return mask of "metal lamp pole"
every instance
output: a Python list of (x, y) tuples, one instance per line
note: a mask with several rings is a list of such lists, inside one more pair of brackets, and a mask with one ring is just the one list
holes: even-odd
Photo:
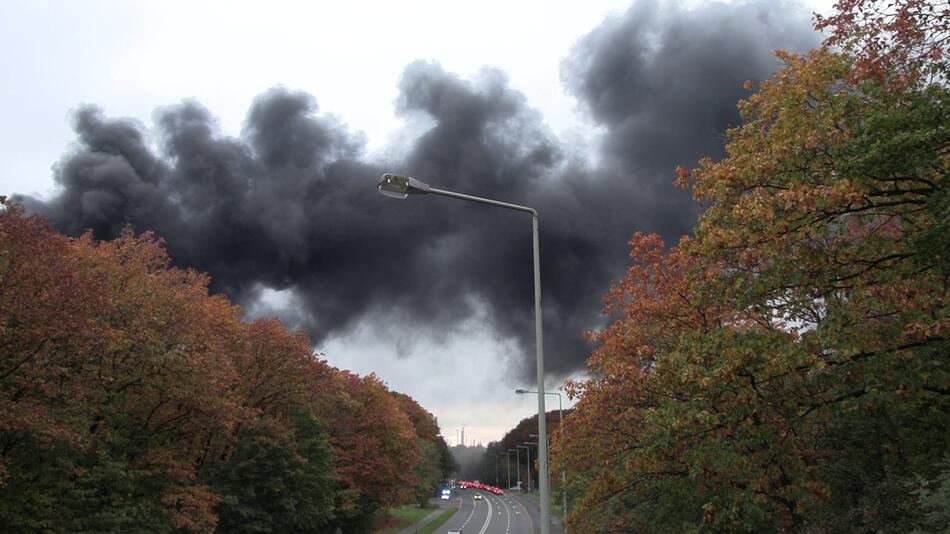
[(510, 450), (506, 450), (506, 460), (507, 482), (507, 486), (510, 490), (511, 485), (510, 470)]
[(382, 175), (377, 190), (385, 195), (397, 198), (405, 198), (410, 194), (434, 194), (493, 206), (528, 213), (532, 220), (532, 238), (535, 308), (536, 352), (537, 382), (538, 394), (539, 462), (539, 477), (541, 534), (550, 534), (548, 464), (544, 383), (544, 370), (539, 253), (539, 213), (533, 208), (472, 196), (431, 187), (427, 184), (408, 176), (387, 173)]
[[(530, 459), (530, 446), (538, 447), (538, 442), (533, 442), (527, 441), (523, 443), (529, 447), (529, 461)], [(529, 462), (529, 479), (530, 477), (531, 473), (531, 469), (530, 460)], [(537, 436), (528, 435), (530, 436), (528, 437), (534, 437), (536, 438)]]
[(496, 453), (495, 456), (495, 484), (497, 487), (498, 483), (498, 456), (500, 456), (500, 455)]
[(521, 486), (520, 473), (520, 449), (517, 448), (513, 449), (509, 449), (510, 452), (516, 452), (516, 481), (520, 491)]
[(530, 452), (530, 448), (525, 445), (520, 445), (516, 448), (522, 448), (526, 449), (526, 457), (528, 480), (528, 491), (530, 494), (532, 485), (531, 478), (532, 480), (531, 473)]
[[(561, 490), (562, 494), (562, 518), (566, 518), (567, 513), (566, 488), (566, 473), (562, 469), (562, 486)], [(560, 393), (554, 392), (544, 392), (544, 395), (538, 395), (539, 398), (545, 395), (555, 395), (558, 397), (559, 405), (558, 411), (559, 415), (559, 428), (563, 421), (562, 397)], [(536, 394), (539, 392), (522, 389), (516, 389), (515, 393), (519, 395), (527, 394), (529, 393)], [(541, 441), (541, 437), (539, 436), (539, 444)], [(544, 434), (544, 432), (539, 432), (539, 434)]]

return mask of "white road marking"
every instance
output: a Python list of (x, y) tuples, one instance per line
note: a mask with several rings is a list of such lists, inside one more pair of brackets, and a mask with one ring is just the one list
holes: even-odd
[(474, 498), (472, 499), (473, 503), (473, 507), (472, 511), (466, 520), (461, 526), (460, 529), (464, 528), (470, 520), (472, 517), (475, 511), (477, 503), (475, 503)]
[(486, 499), (485, 500), (488, 507), (488, 511), (485, 522), (483, 526), (479, 532), (479, 534), (484, 534), (486, 531), (492, 518), (491, 514), (492, 510), (492, 506), (490, 500)]
[(510, 532), (511, 520), (511, 515), (510, 510), (506, 501), (506, 499), (501, 499), (500, 497), (500, 501), (504, 506), (506, 510), (507, 514), (507, 522), (505, 534), (507, 534)]
[(524, 506), (520, 501), (521, 500), (516, 500), (517, 504), (524, 510), (529, 522), (529, 532), (534, 532), (533, 527), (533, 520), (531, 519), (531, 515), (529, 514), (527, 510)]

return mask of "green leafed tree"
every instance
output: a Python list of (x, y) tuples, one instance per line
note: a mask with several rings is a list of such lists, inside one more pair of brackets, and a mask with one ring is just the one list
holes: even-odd
[(412, 500), (421, 506), (425, 506), (430, 498), (435, 494), (436, 488), (446, 480), (442, 473), (440, 462), (440, 453), (436, 443), (422, 438), (416, 438), (418, 453), (416, 463), (412, 470), (417, 482), (412, 489)]
[(242, 433), (234, 451), (227, 460), (215, 468), (211, 477), (211, 485), (220, 496), (221, 501), (217, 508), (220, 532), (249, 533), (291, 532), (306, 533), (321, 533), (332, 520), (335, 484), (330, 445), (326, 434), (319, 422), (310, 415), (299, 413), (294, 416), (293, 432), (289, 434), (263, 424)]
[[(944, 454), (950, 447), (950, 370), (948, 366), (948, 222), (947, 170), (950, 165), (950, 92), (945, 82), (946, 20), (914, 13), (929, 6), (924, 2), (848, 2), (841, 3), (845, 9), (875, 11), (894, 25), (870, 26), (875, 16), (834, 18), (848, 36), (844, 51), (816, 50), (803, 55), (778, 54), (786, 65), (739, 104), (744, 123), (727, 133), (726, 158), (679, 171), (679, 180), (707, 207), (694, 234), (668, 250), (656, 237), (637, 235), (631, 242), (632, 266), (606, 297), (616, 322), (594, 336), (601, 344), (589, 360), (591, 378), (571, 385), (580, 401), (557, 442), (556, 458), (582, 485), (570, 522), (580, 531), (734, 531), (783, 532), (906, 531), (935, 528), (942, 512), (932, 499), (943, 490)], [(886, 42), (914, 42), (921, 53), (880, 45), (881, 32), (893, 32)]]

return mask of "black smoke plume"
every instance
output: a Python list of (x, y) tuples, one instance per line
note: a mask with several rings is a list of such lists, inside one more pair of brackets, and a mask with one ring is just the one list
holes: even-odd
[(579, 368), (589, 351), (581, 332), (599, 324), (600, 296), (626, 266), (626, 240), (637, 230), (660, 232), (670, 243), (691, 230), (699, 210), (685, 193), (671, 187), (676, 164), (692, 165), (703, 155), (720, 156), (725, 128), (738, 122), (736, 107), (745, 79), (762, 79), (778, 67), (772, 49), (804, 50), (817, 44), (807, 13), (795, 4), (772, 0), (732, 4), (711, 4), (691, 10), (644, 0), (582, 37), (562, 65), (563, 80), (601, 133), (588, 155), (562, 143), (499, 69), (486, 69), (472, 79), (462, 79), (434, 63), (416, 62), (404, 69), (396, 111), (406, 117), (425, 116), (432, 125), (389, 161), (371, 161), (364, 153), (363, 139), (318, 109), (314, 96), (280, 87), (254, 100), (239, 138), (222, 136), (210, 111), (194, 101), (158, 110), (151, 129), (131, 120), (109, 118), (96, 106), (84, 106), (73, 115), (78, 144), (55, 168), (60, 195), (48, 201), (22, 198), (32, 210), (46, 214), (59, 229), (75, 235), (90, 227), (97, 238), (113, 238), (129, 223), (138, 231), (150, 229), (165, 239), (175, 263), (211, 273), (214, 289), (243, 304), (252, 306), (265, 288), (291, 291), (295, 308), (283, 312), (290, 324), (307, 328), (316, 342), (379, 316), (423, 326), (426, 336), (450, 335), (452, 327), (481, 310), (500, 337), (517, 341), (525, 356), (518, 372), (531, 377), (533, 362), (533, 302), (529, 217), (438, 197), (392, 201), (375, 193), (378, 176), (388, 170), (409, 174), (439, 187), (536, 207), (541, 213), (542, 278), (547, 362), (551, 374), (562, 375)]

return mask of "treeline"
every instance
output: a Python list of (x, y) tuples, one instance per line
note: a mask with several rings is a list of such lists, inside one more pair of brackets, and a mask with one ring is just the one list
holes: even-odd
[(950, 199), (946, 175), (950, 162), (950, 92), (947, 85), (950, 6), (947, 2), (839, 1), (837, 15), (819, 21), (839, 50), (821, 49), (803, 55), (779, 54), (785, 67), (739, 104), (744, 123), (728, 132), (725, 159), (680, 172), (680, 181), (707, 208), (694, 234), (669, 249), (657, 236), (637, 235), (630, 241), (632, 266), (607, 296), (607, 309), (617, 320), (596, 336), (600, 344), (588, 361), (591, 378), (569, 386), (579, 403), (555, 439), (555, 463), (568, 471), (573, 500), (569, 522), (574, 532), (950, 532), (950, 306)]
[[(531, 488), (536, 491), (538, 480), (538, 417), (534, 415), (523, 419), (499, 440), (488, 443), (477, 467), (479, 481), (505, 488), (509, 487), (509, 475), (511, 486), (515, 486), (519, 479), (526, 492), (531, 479)], [(557, 411), (551, 411), (546, 413), (546, 424), (549, 435), (555, 434), (559, 428), (561, 416)], [(561, 487), (559, 473), (549, 476), (552, 486), (552, 495), (560, 495)], [(566, 409), (563, 414), (565, 418), (570, 414), (571, 409)]]
[(135, 236), (128, 232), (112, 242), (95, 242), (89, 235), (69, 239), (0, 197), (0, 526), (7, 532), (301, 532), (368, 531), (371, 519), (384, 507), (415, 500), (424, 502), (452, 468), (453, 462), (433, 416), (408, 396), (390, 391), (375, 375), (363, 377), (330, 366), (313, 351), (305, 334), (286, 330), (274, 319), (241, 322), (241, 310), (220, 296), (209, 296), (206, 275), (172, 267), (162, 245), (149, 234)]

